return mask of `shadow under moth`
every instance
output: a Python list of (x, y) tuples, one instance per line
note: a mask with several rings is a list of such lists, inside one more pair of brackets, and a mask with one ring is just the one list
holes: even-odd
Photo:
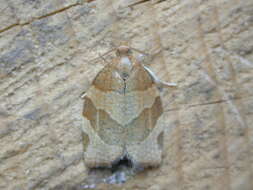
[(159, 80), (151, 70), (142, 64), (133, 55), (133, 51), (139, 50), (126, 46), (120, 46), (109, 52), (116, 51), (116, 57), (105, 65), (103, 69), (97, 74), (90, 87), (83, 96), (84, 100), (83, 115), (85, 119), (85, 130), (83, 127), (83, 135), (84, 157), (85, 164), (88, 168), (109, 167), (123, 159), (130, 160), (133, 166), (142, 168), (159, 166), (162, 159), (162, 151), (164, 126), (162, 117), (163, 113), (163, 108), (159, 90), (164, 87), (175, 87), (177, 84), (163, 82)]

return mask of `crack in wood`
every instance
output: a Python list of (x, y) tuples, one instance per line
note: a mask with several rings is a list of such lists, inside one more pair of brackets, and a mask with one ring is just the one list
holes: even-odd
[[(35, 17), (28, 21), (23, 23), (19, 22), (12, 24), (2, 29), (0, 29), (0, 33), (2, 33), (11, 29), (15, 27), (19, 26), (23, 27), (22, 26), (28, 25), (37, 20), (39, 20), (55, 15), (63, 12), (74, 7), (82, 5), (83, 3), (78, 2), (73, 4), (72, 4), (65, 7), (63, 7), (54, 11), (51, 12), (44, 15)], [(86, 1), (87, 3), (91, 2), (91, 0), (90, 1)]]
[(219, 104), (226, 103), (233, 100), (238, 100), (250, 98), (252, 97), (250, 96), (246, 97), (236, 97), (228, 99), (224, 99), (216, 100), (208, 102), (206, 102), (195, 104), (184, 104), (180, 107), (176, 107), (165, 110), (165, 112), (178, 111), (183, 109), (185, 109), (183, 110), (188, 109), (201, 106), (206, 106), (210, 105)]
[(151, 2), (153, 2), (153, 5), (154, 4), (158, 4), (163, 2), (167, 0), (155, 0), (154, 3), (153, 0), (142, 0), (137, 2), (136, 2), (129, 5), (128, 6), (128, 7), (133, 8), (133, 7), (144, 3)]

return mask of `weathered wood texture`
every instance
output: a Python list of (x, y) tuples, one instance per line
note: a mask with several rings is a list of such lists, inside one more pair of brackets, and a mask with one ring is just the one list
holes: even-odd
[(75, 0), (53, 0), (49, 1), (33, 0), (0, 0), (1, 9), (0, 16), (0, 134), (0, 189), (20, 190), (35, 189), (71, 189), (82, 183), (87, 173), (82, 161), (83, 151), (80, 127), (83, 126), (82, 110), (83, 102), (79, 97), (103, 65), (88, 61), (107, 51), (122, 41), (128, 41), (131, 46), (153, 54), (151, 67), (163, 81), (178, 82), (179, 89), (164, 91), (163, 97), (166, 112), (165, 155), (162, 165), (159, 169), (146, 172), (129, 181), (121, 187), (104, 185), (101, 189), (152, 189), (199, 190), (203, 189), (222, 190), (253, 190), (253, 184), (253, 33), (253, 0), (168, 0), (152, 6), (149, 2), (136, 5), (133, 9), (125, 8), (129, 4), (135, 2), (131, 0), (98, 0), (87, 3)]

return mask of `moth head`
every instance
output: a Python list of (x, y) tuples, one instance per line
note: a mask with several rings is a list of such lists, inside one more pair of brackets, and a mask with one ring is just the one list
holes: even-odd
[(128, 56), (132, 53), (130, 47), (122, 45), (123, 46), (119, 46), (116, 50), (116, 55), (121, 57), (124, 56)]

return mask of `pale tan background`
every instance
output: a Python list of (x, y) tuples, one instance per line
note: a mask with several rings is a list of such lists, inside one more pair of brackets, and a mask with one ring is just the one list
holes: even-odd
[(166, 111), (166, 139), (165, 143), (166, 155), (160, 169), (144, 172), (121, 186), (103, 185), (97, 189), (202, 190), (253, 190), (253, 43), (253, 0), (168, 0), (156, 5), (144, 3), (131, 9), (125, 7), (134, 0), (97, 0), (90, 3), (74, 0), (0, 0), (0, 127), (0, 189), (8, 190), (77, 189), (87, 175), (87, 172), (82, 161), (81, 127), (83, 123), (81, 113), (83, 101), (78, 97), (87, 87), (98, 71), (102, 68), (102, 64), (87, 62), (124, 40), (132, 46), (148, 53), (153, 54), (161, 50), (159, 54), (148, 59), (153, 62), (149, 65), (159, 77), (165, 81), (178, 82), (178, 90), (164, 91), (163, 98)]

